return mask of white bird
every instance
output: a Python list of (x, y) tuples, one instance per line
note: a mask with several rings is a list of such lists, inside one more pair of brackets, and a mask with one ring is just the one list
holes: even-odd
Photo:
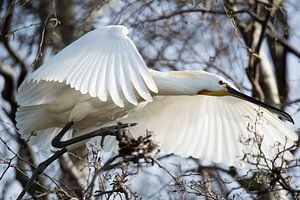
[[(291, 147), (298, 138), (292, 129), (285, 126), (279, 117), (285, 120), (292, 121), (291, 117), (286, 113), (258, 101), (239, 92), (224, 79), (217, 75), (203, 71), (184, 71), (162, 72), (148, 69), (143, 59), (131, 39), (127, 36), (128, 30), (124, 26), (114, 25), (91, 31), (63, 49), (51, 59), (27, 77), (20, 87), (16, 98), (19, 105), (16, 115), (17, 127), (22, 137), (26, 139), (34, 132), (30, 139), (31, 143), (46, 145), (50, 144), (52, 138), (64, 127), (67, 122), (73, 122), (73, 126), (69, 133), (70, 137), (86, 133), (117, 122), (137, 122), (138, 124), (130, 130), (134, 138), (143, 135), (148, 130), (154, 133), (153, 137), (163, 152), (204, 159), (233, 166), (242, 167), (246, 161), (241, 161), (244, 155), (249, 153), (254, 154), (264, 153), (267, 159), (273, 160), (278, 150)], [(290, 152), (285, 152), (283, 158), (288, 160), (293, 158)], [(254, 158), (247, 161), (255, 161)]]

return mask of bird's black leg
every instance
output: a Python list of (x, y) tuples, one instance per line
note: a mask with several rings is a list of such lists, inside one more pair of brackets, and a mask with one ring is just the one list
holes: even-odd
[(68, 130), (72, 127), (74, 123), (71, 121), (72, 122), (68, 122), (63, 128), (52, 140), (51, 145), (56, 148), (62, 148), (66, 146), (67, 145), (63, 146), (61, 143), (61, 140), (62, 138)]
[[(61, 148), (66, 147), (73, 144), (78, 143), (96, 136), (106, 136), (110, 135), (115, 136), (117, 131), (118, 132), (121, 129), (131, 127), (136, 125), (136, 123), (132, 123), (128, 124), (120, 124), (112, 126), (101, 128), (95, 131), (82, 135), (69, 139), (70, 140), (61, 141), (61, 139), (68, 129), (66, 128), (69, 127), (69, 128), (73, 125), (70, 125), (66, 124), (66, 125), (60, 132), (52, 141), (52, 146), (56, 148)], [(64, 131), (62, 130), (67, 129)]]
[(66, 148), (62, 148), (54, 153), (51, 157), (47, 159), (38, 165), (38, 166), (34, 171), (31, 177), (27, 182), (21, 193), (19, 195), (17, 199), (17, 200), (21, 200), (26, 193), (30, 188), (34, 182), (38, 175), (42, 174), (47, 167), (58, 158), (66, 152), (67, 152), (67, 150)]

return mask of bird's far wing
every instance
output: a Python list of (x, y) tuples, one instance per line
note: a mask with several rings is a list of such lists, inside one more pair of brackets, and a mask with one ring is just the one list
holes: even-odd
[[(145, 134), (146, 130), (153, 132), (153, 136), (162, 151), (166, 153), (173, 153), (185, 156), (191, 156), (198, 158), (206, 159), (242, 168), (245, 162), (240, 162), (243, 158), (249, 162), (258, 162), (250, 155), (256, 155), (262, 152), (270, 159), (274, 159), (276, 153), (284, 147), (290, 147), (297, 139), (297, 135), (274, 116), (270, 112), (255, 105), (233, 97), (189, 96), (169, 96), (167, 97), (155, 97), (153, 102), (149, 103), (142, 109), (136, 112), (131, 112), (125, 122), (138, 122), (137, 126), (132, 128), (132, 132), (135, 137)], [(291, 159), (292, 155), (287, 151), (284, 156), (285, 159)], [(260, 158), (259, 164), (267, 164)], [(245, 159), (244, 154), (248, 154)], [(262, 142), (258, 142), (261, 138)], [(278, 158), (278, 162), (282, 160)]]
[(23, 84), (40, 80), (51, 81), (64, 82), (84, 94), (87, 93), (93, 97), (97, 97), (102, 101), (106, 101), (110, 97), (116, 105), (123, 107), (125, 99), (131, 103), (136, 105), (138, 103), (136, 94), (139, 94), (145, 101), (152, 101), (152, 97), (149, 91), (157, 92), (157, 87), (143, 59), (139, 53), (131, 39), (127, 35), (128, 31), (125, 27), (118, 25), (113, 26), (109, 26), (89, 32), (62, 50), (47, 62), (29, 76)]
[(53, 101), (59, 97), (60, 97), (63, 93), (65, 97), (70, 98), (69, 100), (66, 100), (66, 102), (80, 95), (79, 92), (75, 91), (65, 84), (57, 82), (42, 81), (36, 82), (28, 81), (30, 82), (23, 82), (21, 86), (19, 87), (18, 92), (16, 96), (16, 98), (18, 105), (22, 106), (26, 106), (37, 105), (46, 104)]

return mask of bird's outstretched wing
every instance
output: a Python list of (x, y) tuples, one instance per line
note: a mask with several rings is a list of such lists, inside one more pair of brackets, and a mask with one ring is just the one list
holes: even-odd
[[(125, 122), (138, 122), (137, 126), (132, 128), (132, 133), (136, 137), (146, 132), (146, 130), (151, 131), (161, 150), (166, 153), (173, 153), (185, 156), (191, 156), (198, 158), (206, 159), (242, 168), (244, 163), (251, 162), (263, 164), (270, 164), (280, 150), (290, 147), (297, 138), (296, 134), (288, 128), (269, 111), (256, 105), (233, 97), (189, 96), (169, 96), (167, 97), (154, 97), (154, 101), (148, 104), (138, 111), (130, 113)], [(278, 162), (283, 160), (279, 158), (291, 159), (290, 151), (283, 154), (279, 155)], [(261, 153), (265, 154), (268, 161), (263, 159), (264, 156), (257, 156)], [(240, 161), (244, 158), (243, 162)]]
[[(64, 82), (84, 94), (88, 93), (91, 97), (98, 97), (101, 101), (105, 101), (110, 97), (116, 105), (123, 107), (125, 99), (131, 103), (136, 105), (140, 97), (145, 100), (152, 101), (152, 97), (149, 91), (157, 92), (157, 88), (147, 67), (131, 39), (127, 36), (128, 30), (124, 26), (118, 25), (109, 26), (89, 32), (65, 48), (29, 76), (19, 89), (19, 93), (25, 87), (27, 83), (42, 80), (54, 82)], [(17, 98), (18, 102), (22, 103), (22, 99)]]

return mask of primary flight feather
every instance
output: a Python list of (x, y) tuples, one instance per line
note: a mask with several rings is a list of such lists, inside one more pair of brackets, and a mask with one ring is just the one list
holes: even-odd
[[(278, 151), (292, 146), (298, 138), (294, 131), (287, 127), (278, 117), (292, 122), (291, 117), (286, 113), (240, 93), (222, 78), (214, 74), (202, 71), (191, 71), (161, 72), (149, 69), (132, 41), (127, 35), (128, 31), (126, 27), (119, 25), (112, 25), (89, 32), (62, 50), (34, 72), (21, 84), (16, 98), (19, 105), (16, 115), (17, 127), (22, 137), (27, 139), (30, 135), (30, 141), (35, 144), (49, 145), (53, 137), (69, 122), (75, 123), (67, 135), (72, 137), (98, 129), (108, 124), (120, 122), (127, 123), (137, 122), (139, 124), (130, 130), (135, 137), (145, 134), (147, 130), (152, 131), (155, 140), (163, 152), (196, 157), (239, 167), (243, 167), (243, 163), (258, 161), (253, 158), (245, 159), (245, 154), (258, 154), (261, 150), (269, 160), (274, 159)], [(282, 158), (291, 159), (292, 155), (286, 151)], [(258, 146), (255, 142), (260, 139)]]

